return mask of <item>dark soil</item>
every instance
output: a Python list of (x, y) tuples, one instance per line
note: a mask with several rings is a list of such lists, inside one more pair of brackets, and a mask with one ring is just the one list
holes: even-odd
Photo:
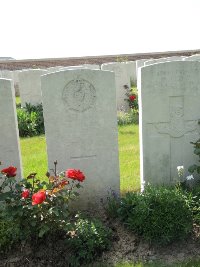
[[(159, 261), (166, 265), (166, 266), (176, 262), (182, 262), (200, 258), (200, 242), (199, 238), (200, 234), (200, 228), (194, 224), (194, 230), (191, 236), (189, 236), (186, 240), (163, 247), (150, 244), (146, 242), (129, 231), (118, 221), (114, 221), (107, 218), (105, 214), (101, 214), (101, 218), (105, 224), (113, 230), (112, 245), (111, 250), (104, 252), (102, 256), (98, 258), (94, 264), (101, 264), (101, 266), (113, 266), (117, 263), (122, 262), (127, 262), (131, 263), (136, 262), (150, 262)], [(0, 267), (6, 266), (7, 267), (15, 267), (30, 266), (39, 267), (43, 266), (48, 267), (58, 267), (62, 266), (65, 267), (69, 266), (70, 251), (67, 250), (63, 238), (59, 237), (56, 241), (51, 242), (47, 240), (36, 245), (34, 244), (22, 244), (9, 252), (9, 253), (0, 254)]]

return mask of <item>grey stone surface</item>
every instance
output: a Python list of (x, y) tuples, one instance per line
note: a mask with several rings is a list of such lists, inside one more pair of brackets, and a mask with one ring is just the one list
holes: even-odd
[(81, 69), (82, 70), (68, 70), (45, 75), (41, 77), (44, 115), (48, 157), (48, 164), (49, 168), (53, 168), (53, 162), (58, 159), (58, 170), (61, 171), (71, 168), (80, 169), (86, 176), (83, 189), (79, 190), (81, 194), (79, 204), (83, 207), (97, 207), (101, 198), (106, 198), (108, 190), (111, 188), (119, 194), (119, 172), (118, 149), (118, 139), (115, 86), (114, 73), (105, 71)]
[(100, 66), (95, 64), (82, 64), (84, 65), (69, 66), (63, 67), (59, 69), (61, 70), (76, 69), (87, 69), (100, 70)]
[(185, 175), (189, 175), (187, 171), (189, 166), (197, 162), (198, 158), (193, 152), (193, 146), (189, 143), (196, 141), (199, 137), (199, 126), (198, 121), (200, 118), (200, 62), (173, 61), (175, 62), (169, 62), (151, 65), (141, 68), (139, 75), (138, 86), (140, 110), (140, 146), (141, 174), (142, 182), (154, 184), (169, 184), (174, 183), (178, 180), (177, 171), (177, 166), (184, 166), (185, 171)]
[(19, 96), (19, 89), (15, 82), (16, 75), (15, 74), (16, 71), (12, 71), (8, 70), (4, 69), (6, 70), (0, 70), (0, 78), (9, 79), (13, 80), (14, 82), (15, 96)]
[(146, 66), (154, 64), (166, 62), (171, 61), (169, 62), (174, 61), (181, 61), (185, 59), (185, 57), (183, 56), (172, 56), (174, 57), (169, 57), (156, 59), (152, 59), (144, 62), (144, 66)]
[(128, 62), (124, 62), (125, 66), (126, 66), (126, 70), (132, 84), (136, 85), (137, 83), (136, 67), (136, 61), (126, 61)]
[(141, 60), (136, 60), (136, 76), (138, 77), (139, 68), (143, 67), (146, 61), (152, 60), (150, 59), (139, 59)]
[(51, 67), (46, 69), (48, 72), (49, 73), (55, 72), (61, 70), (59, 69), (63, 68), (63, 66), (54, 66), (56, 67)]
[(29, 69), (27, 70), (23, 70), (18, 73), (19, 81), (19, 87), (21, 102), (22, 107), (24, 107), (26, 103), (30, 103), (33, 105), (37, 105), (41, 103), (42, 103), (41, 90), (41, 81), (40, 79), (41, 75), (48, 73), (47, 70), (37, 69)]
[(127, 111), (129, 110), (129, 106), (127, 101), (123, 100), (127, 98), (126, 93), (127, 92), (125, 88), (126, 87), (130, 88), (130, 77), (127, 72), (127, 69), (125, 64), (120, 62), (114, 62), (112, 63), (106, 63), (101, 65), (101, 69), (103, 70), (112, 71), (115, 73), (116, 93), (117, 101), (117, 109), (118, 111), (122, 110), (123, 111)]
[(2, 169), (10, 166), (14, 166), (18, 169), (17, 173), (17, 177), (21, 177), (22, 172), (21, 163), (20, 151), (19, 140), (19, 135), (17, 122), (16, 109), (14, 94), (13, 82), (10, 80), (0, 78), (0, 124), (1, 128), (0, 133), (0, 161), (3, 163), (0, 167)]
[(15, 96), (20, 96), (19, 87), (19, 77), (18, 76), (19, 70), (15, 70), (14, 72), (13, 70), (13, 79), (15, 91)]
[(101, 66), (96, 64), (83, 64), (83, 66), (89, 69), (98, 70), (102, 69), (101, 68)]
[(195, 54), (197, 55), (193, 55), (189, 57), (187, 57), (183, 60), (188, 61), (200, 61), (200, 54)]

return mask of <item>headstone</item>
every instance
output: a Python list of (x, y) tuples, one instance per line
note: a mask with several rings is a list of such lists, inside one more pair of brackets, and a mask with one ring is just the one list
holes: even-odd
[(60, 68), (60, 70), (77, 69), (87, 69), (100, 70), (100, 66), (99, 65), (91, 64), (84, 64), (82, 65), (68, 66)]
[(30, 69), (26, 70), (20, 71), (18, 75), (19, 79), (19, 86), (21, 102), (22, 107), (23, 107), (27, 104), (25, 103), (29, 103), (33, 105), (37, 105), (42, 103), (41, 90), (41, 81), (40, 79), (41, 75), (48, 73), (46, 70), (38, 69)]
[(84, 207), (90, 206), (96, 208), (101, 198), (106, 198), (109, 189), (111, 188), (119, 194), (119, 172), (118, 149), (118, 136), (116, 106), (116, 98), (114, 73), (95, 70), (80, 69), (82, 70), (68, 70), (45, 75), (41, 77), (45, 127), (49, 170), (53, 167), (53, 161), (58, 160), (58, 171), (62, 171), (71, 168), (79, 169), (84, 172), (86, 179), (84, 183), (84, 188), (80, 190), (81, 194), (80, 198), (81, 200), (80, 204)]
[(62, 68), (64, 67), (62, 66), (53, 66), (55, 67), (50, 67), (46, 69), (48, 73), (50, 73), (58, 71)]
[(111, 63), (106, 63), (101, 65), (101, 68), (102, 70), (113, 71), (115, 75), (116, 90), (117, 104), (117, 110), (120, 111), (128, 111), (129, 109), (128, 101), (125, 101), (126, 98), (127, 100), (126, 91), (127, 93), (127, 88), (130, 88), (130, 78), (127, 73), (127, 70), (125, 64), (118, 62), (115, 62)]
[(15, 70), (14, 72), (13, 70), (13, 77), (15, 92), (15, 96), (20, 96), (19, 87), (19, 77), (18, 79), (19, 70)]
[(139, 68), (143, 67), (146, 61), (152, 60), (150, 59), (139, 59), (141, 60), (136, 60), (136, 76), (138, 77)]
[(183, 56), (172, 56), (174, 57), (161, 58), (157, 59), (153, 59), (146, 61), (145, 60), (144, 66), (146, 66), (154, 64), (166, 62), (171, 61), (169, 62), (174, 61), (181, 61), (185, 59), (185, 57)]
[(100, 65), (94, 64), (83, 64), (83, 66), (89, 69), (98, 70), (102, 69), (101, 68)]
[(197, 55), (193, 55), (189, 57), (187, 57), (183, 60), (188, 61), (200, 61), (200, 54), (195, 54)]
[(126, 61), (128, 62), (124, 62), (128, 76), (129, 76), (131, 83), (131, 84), (136, 85), (137, 83), (136, 67), (136, 61)]
[(176, 61), (156, 64), (141, 68), (141, 71), (138, 82), (140, 111), (140, 146), (141, 168), (141, 177), (143, 182), (154, 184), (174, 184), (177, 180), (177, 166), (184, 166), (186, 174), (189, 166), (197, 162), (197, 158), (193, 152), (193, 146), (189, 143), (195, 141), (199, 138), (200, 132), (198, 121), (200, 117), (200, 62), (195, 62)]
[(0, 70), (0, 78), (9, 79), (9, 80), (13, 80), (14, 84), (15, 94), (15, 96), (19, 96), (19, 85), (17, 84), (16, 77), (17, 79), (16, 75), (17, 71), (4, 70)]
[(10, 80), (4, 79), (0, 79), (0, 119), (1, 125), (0, 123), (1, 128), (0, 133), (0, 160), (2, 164), (0, 168), (1, 169), (11, 166), (17, 167), (17, 177), (20, 178), (22, 173), (20, 152), (19, 139), (19, 134), (17, 121), (16, 110), (13, 82)]

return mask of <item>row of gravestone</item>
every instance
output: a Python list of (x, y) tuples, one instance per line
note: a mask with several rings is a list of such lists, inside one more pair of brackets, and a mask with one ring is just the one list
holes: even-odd
[(21, 101), (22, 106), (24, 107), (26, 103), (31, 103), (32, 105), (36, 105), (41, 103), (41, 93), (40, 76), (46, 74), (58, 71), (70, 69), (89, 69), (98, 70), (102, 69), (103, 70), (114, 71), (115, 75), (117, 106), (118, 110), (122, 110), (126, 111), (129, 109), (128, 102), (124, 101), (126, 97), (127, 89), (131, 87), (131, 82), (136, 84), (136, 72), (135, 74), (136, 66), (136, 62), (125, 62), (123, 63), (114, 63), (102, 64), (101, 66), (97, 65), (91, 65), (87, 64), (79, 66), (64, 67), (60, 66), (50, 68), (46, 69), (30, 69), (10, 72), (5, 70), (0, 72), (0, 77), (4, 78), (8, 78), (14, 80), (14, 86), (17, 91), (16, 95), (20, 95)]
[[(18, 95), (20, 94), (21, 98), (21, 102), (22, 106), (25, 106), (25, 103), (30, 103), (36, 105), (41, 103), (41, 95), (40, 76), (49, 73), (62, 70), (69, 69), (99, 69), (111, 71), (115, 73), (117, 105), (118, 110), (128, 111), (129, 109), (128, 102), (123, 100), (127, 98), (126, 93), (130, 86), (137, 83), (137, 75), (139, 67), (145, 66), (151, 64), (163, 62), (167, 61), (182, 60), (186, 59), (183, 57), (175, 57), (156, 59), (148, 60), (146, 59), (134, 61), (109, 63), (102, 64), (101, 66), (88, 64), (77, 66), (65, 67), (59, 66), (46, 69), (30, 69), (19, 71), (15, 71), (11, 72), (7, 70), (0, 71), (0, 78), (8, 78), (13, 80), (15, 89)], [(194, 58), (192, 57), (188, 57), (187, 59)]]
[[(96, 201), (106, 196), (110, 187), (119, 194), (119, 171), (117, 130), (115, 77), (113, 72), (97, 70), (81, 69), (59, 71), (41, 77), (42, 101), (43, 105), (49, 169), (53, 167), (53, 161), (58, 160), (60, 171), (69, 168), (77, 168), (83, 170), (87, 178), (82, 195), (82, 203), (97, 205)], [(140, 107), (140, 150), (141, 182), (148, 182), (152, 184), (168, 184), (175, 183), (177, 179), (177, 166), (184, 166), (186, 171), (190, 165), (199, 162), (193, 153), (193, 148), (190, 142), (198, 140), (200, 133), (200, 128), (198, 123), (200, 118), (200, 61), (175, 61), (150, 65), (140, 68), (138, 78), (139, 103)], [(3, 163), (2, 167), (12, 164), (18, 167), (18, 174), (21, 175), (20, 170), (21, 163), (14, 96), (14, 91), (11, 81), (0, 78), (0, 119), (1, 123), (0, 140), (0, 159)]]

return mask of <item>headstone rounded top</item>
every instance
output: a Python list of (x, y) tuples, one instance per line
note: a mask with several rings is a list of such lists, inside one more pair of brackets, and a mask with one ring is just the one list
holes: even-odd
[(65, 88), (64, 86), (62, 97), (65, 104), (67, 104), (67, 107), (72, 110), (80, 112), (86, 111), (94, 106), (96, 98), (96, 90), (94, 86), (88, 81), (84, 79), (78, 78), (73, 80), (72, 80), (66, 84)]

